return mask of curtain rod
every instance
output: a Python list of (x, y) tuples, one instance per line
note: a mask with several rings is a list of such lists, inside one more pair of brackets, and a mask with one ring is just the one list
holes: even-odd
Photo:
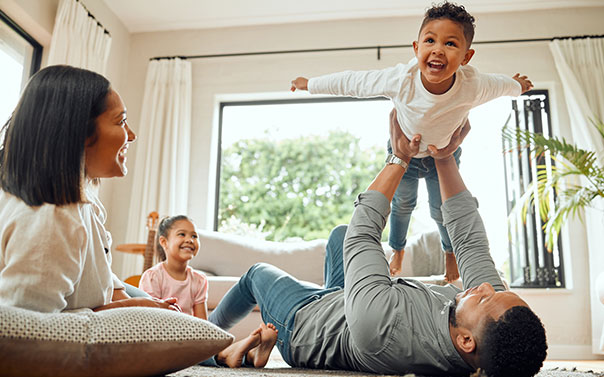
[[(252, 56), (261, 55), (287, 54), (296, 53), (304, 53), (327, 52), (341, 51), (364, 50), (377, 50), (377, 59), (380, 60), (381, 56), (381, 50), (399, 48), (408, 48), (413, 46), (409, 43), (404, 45), (365, 46), (353, 47), (327, 48), (319, 49), (284, 50), (272, 51), (247, 52), (237, 53), (214, 54), (204, 55), (186, 55), (165, 56), (153, 57), (148, 60), (158, 60), (179, 58), (184, 60), (191, 59), (200, 59), (224, 57)], [(551, 41), (559, 39), (575, 39), (598, 38), (604, 38), (604, 35), (584, 35), (582, 36), (573, 36), (546, 38), (522, 39), (499, 40), (489, 41), (476, 41), (471, 44), (492, 44), (513, 43), (534, 42)]]
[(99, 22), (96, 18), (80, 0), (76, 0), (86, 11), (89, 17), (96, 21), (97, 25), (102, 28), (105, 34), (109, 35), (110, 38), (111, 36), (111, 35), (109, 31)]

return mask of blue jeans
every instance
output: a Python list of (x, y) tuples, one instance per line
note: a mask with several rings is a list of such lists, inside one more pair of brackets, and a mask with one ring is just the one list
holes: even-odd
[(209, 316), (209, 321), (224, 329), (228, 330), (247, 315), (258, 304), (264, 323), (273, 323), (278, 330), (278, 337), (276, 345), (284, 359), (288, 364), (292, 365), (290, 354), (290, 341), (296, 313), (302, 307), (326, 294), (343, 288), (344, 284), (343, 255), (343, 243), (347, 226), (341, 225), (333, 229), (329, 237), (326, 248), (324, 273), (325, 287), (323, 288), (298, 280), (289, 274), (271, 265), (264, 263), (258, 263), (251, 267), (227, 293), (222, 299), (217, 307)]
[[(393, 197), (391, 208), (390, 222), (389, 245), (395, 250), (403, 250), (407, 242), (406, 238), (410, 221), (411, 215), (416, 205), (417, 197), (418, 182), (420, 178), (425, 178), (428, 195), (430, 214), (437, 224), (441, 239), (441, 247), (446, 252), (452, 252), (452, 247), (450, 239), (443, 222), (441, 207), (442, 202), (437, 172), (432, 156), (421, 158), (412, 158), (406, 171)], [(458, 166), (462, 148), (458, 148), (453, 155)], [(392, 153), (390, 141), (388, 141), (388, 153)]]

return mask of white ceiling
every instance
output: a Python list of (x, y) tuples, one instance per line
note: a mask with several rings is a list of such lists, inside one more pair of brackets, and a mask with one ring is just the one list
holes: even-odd
[[(374, 18), (400, 16), (419, 16), (435, 1), (429, 0), (103, 0), (114, 13), (124, 24), (130, 32), (142, 32), (187, 29), (199, 29), (256, 25), (366, 18)], [(461, 3), (473, 14), (482, 13), (596, 6), (604, 6), (604, 0), (456, 0)]]

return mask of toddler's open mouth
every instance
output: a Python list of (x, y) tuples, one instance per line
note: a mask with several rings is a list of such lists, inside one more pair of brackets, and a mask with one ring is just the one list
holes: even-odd
[(428, 62), (427, 64), (430, 69), (439, 70), (440, 70), (444, 69), (445, 65), (444, 63), (440, 62)]

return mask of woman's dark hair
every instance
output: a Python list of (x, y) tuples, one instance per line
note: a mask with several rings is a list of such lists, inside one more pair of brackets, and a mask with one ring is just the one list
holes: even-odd
[(458, 24), (462, 27), (467, 44), (467, 48), (469, 48), (473, 40), (475, 29), (475, 18), (466, 11), (463, 5), (458, 5), (446, 1), (444, 2), (433, 6), (426, 11), (425, 15), (420, 28), (420, 35), (426, 24), (434, 20), (441, 19), (448, 19)]
[(158, 227), (156, 234), (155, 241), (156, 247), (156, 251), (160, 261), (166, 261), (166, 255), (165, 251), (159, 242), (159, 238), (163, 237), (167, 238), (169, 232), (177, 221), (186, 220), (192, 223), (194, 222), (188, 217), (184, 215), (178, 215), (174, 216), (166, 216), (159, 222)]
[(5, 191), (18, 197), (30, 206), (38, 206), (47, 203), (63, 205), (82, 201), (82, 189), (84, 170), (84, 153), (87, 139), (95, 134), (96, 126), (96, 118), (106, 110), (110, 84), (106, 78), (94, 72), (65, 65), (56, 65), (42, 69), (30, 79), (11, 117), (1, 130), (4, 137), (0, 151), (0, 187)]

